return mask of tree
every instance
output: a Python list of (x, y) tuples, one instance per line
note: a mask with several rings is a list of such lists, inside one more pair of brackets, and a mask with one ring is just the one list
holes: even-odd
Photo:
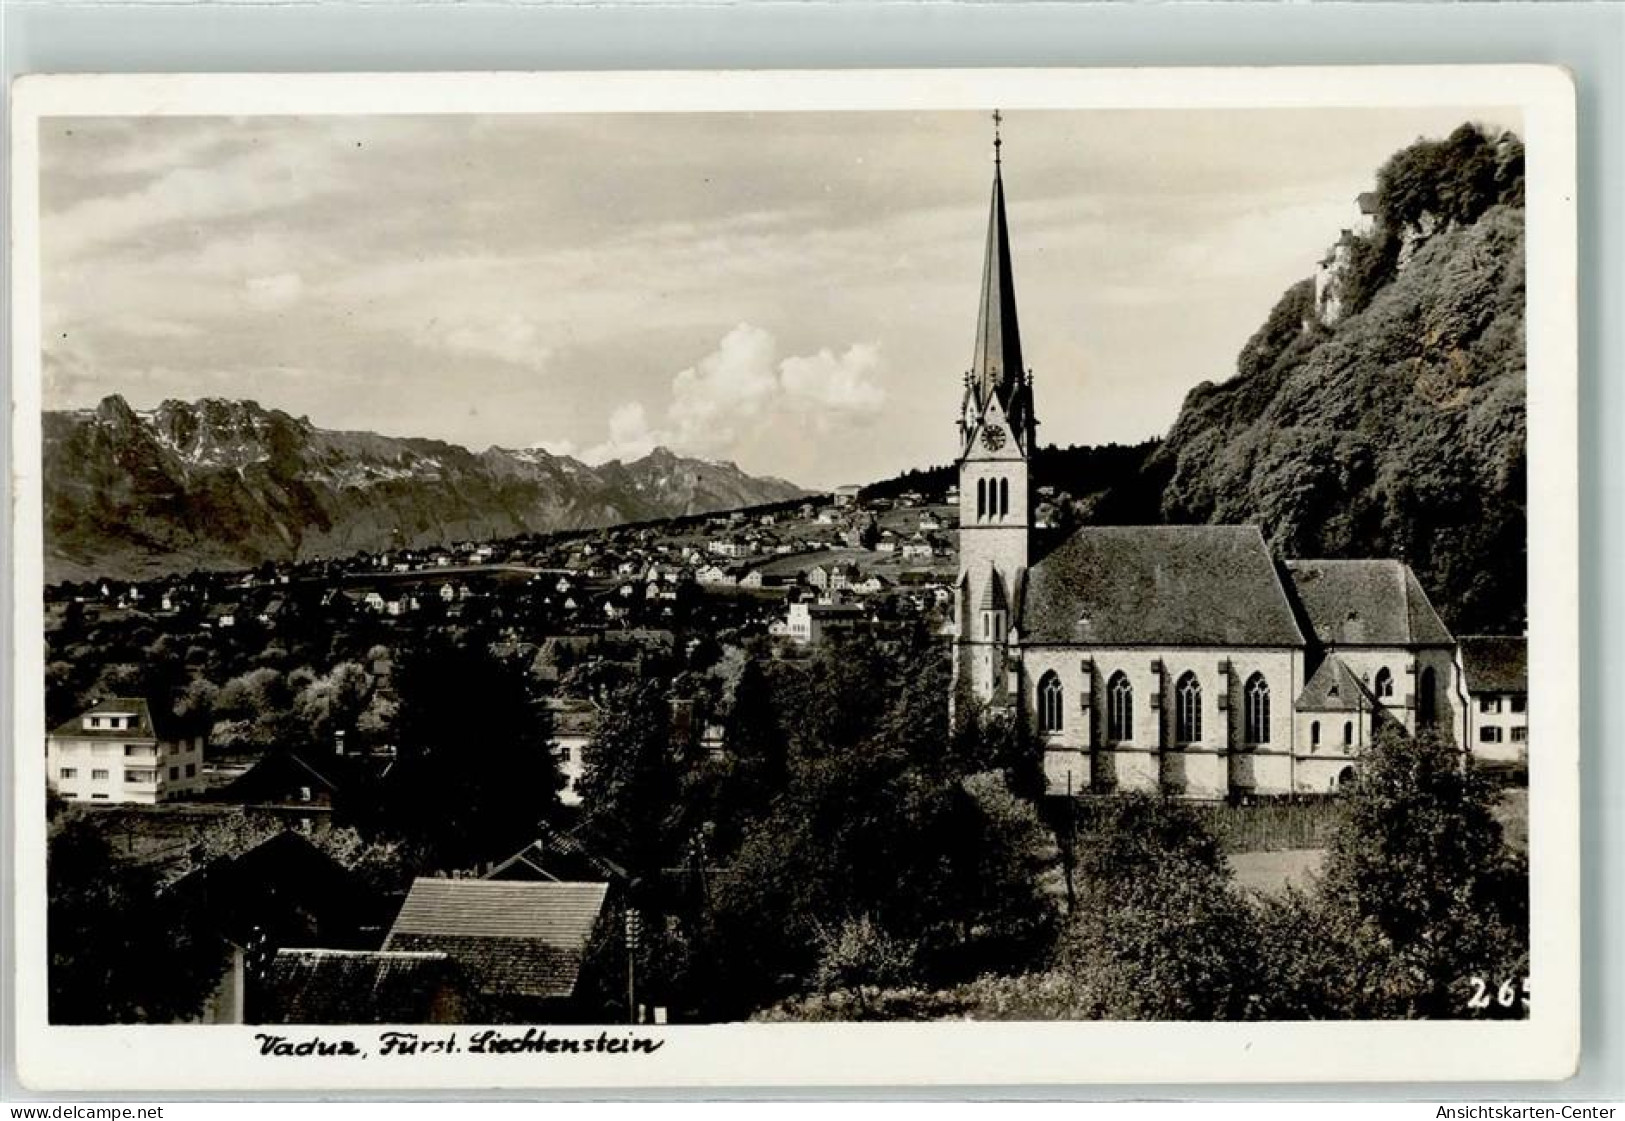
[(564, 779), (555, 756), (551, 712), (529, 700), (523, 664), (496, 657), (489, 648), (435, 632), (401, 656), (394, 671), (399, 703), (393, 724), (398, 760), (383, 792), (384, 828), (423, 847), (445, 867), (463, 868), (509, 855), (535, 838), (535, 824), (555, 810)]
[(748, 659), (739, 671), (730, 707), (724, 722), (725, 757), (716, 768), (710, 795), (710, 816), (714, 827), (713, 844), (718, 855), (732, 853), (738, 846), (744, 823), (766, 815), (774, 798), (784, 790), (788, 776), (789, 756), (788, 735), (782, 724), (772, 678), (756, 659)]
[(1321, 891), (1322, 925), (1343, 943), (1362, 982), (1343, 1002), (1335, 992), (1323, 1000), (1329, 1004), (1356, 1002), (1345, 1014), (1367, 1017), (1461, 1017), (1471, 1014), (1472, 978), (1478, 977), (1495, 989), (1506, 980), (1519, 987), (1528, 969), (1528, 887), (1526, 862), (1506, 845), (1491, 809), (1494, 791), (1480, 772), (1464, 767), (1461, 752), (1443, 737), (1427, 731), (1411, 739), (1392, 727), (1380, 733), (1365, 758), (1342, 825), (1328, 854)]
[(1090, 805), (1092, 819), (1082, 831), (1078, 846), (1080, 885), (1078, 914), (1062, 943), (1061, 967), (1090, 982), (1084, 986), (1096, 1002), (1091, 1012), (1100, 1019), (1237, 1020), (1259, 1016), (1265, 982), (1255, 917), (1245, 900), (1233, 891), (1219, 843), (1187, 806), (1158, 797), (1130, 793)]
[(584, 827), (602, 849), (616, 857), (636, 876), (645, 876), (675, 862), (680, 838), (676, 836), (676, 816), (680, 808), (680, 775), (673, 743), (670, 705), (659, 682), (645, 679), (612, 694), (605, 713), (583, 753), (583, 772), (578, 785), (586, 817)]
[(68, 814), (49, 837), (47, 857), (48, 892), (47, 940), (51, 958), (48, 981), (49, 1016), (52, 1023), (80, 1024), (182, 1021), (196, 1016), (217, 979), (226, 946), (175, 898), (160, 893), (156, 876), (149, 868), (121, 862), (90, 817)]
[(293, 702), (294, 713), (305, 737), (311, 742), (320, 745), (331, 744), (338, 733), (353, 733), (371, 698), (372, 678), (358, 662), (346, 661), (339, 663), (327, 674), (311, 681), (298, 691)]
[(946, 667), (928, 646), (891, 659), (860, 640), (824, 651), (803, 670), (791, 670), (775, 695), (790, 744), (786, 782), (759, 817), (745, 820), (737, 855), (717, 886), (702, 943), (728, 969), (703, 989), (711, 1015), (738, 1016), (794, 993), (837, 984), (908, 980), (926, 985), (1021, 966), (1049, 943), (1054, 906), (1041, 880), (1055, 849), (1029, 803), (1012, 795), (1003, 777), (984, 761), (952, 754), (942, 701)]

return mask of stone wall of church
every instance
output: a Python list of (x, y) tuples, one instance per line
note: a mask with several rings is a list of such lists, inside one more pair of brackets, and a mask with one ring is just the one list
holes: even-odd
[(1337, 647), (1335, 652), (1374, 695), (1379, 671), (1386, 668), (1394, 681), (1393, 696), (1381, 699), (1385, 715), (1399, 723), (1410, 734), (1414, 734), (1426, 700), (1424, 684), (1427, 670), (1433, 670), (1432, 699), (1436, 725), (1462, 743), (1465, 735), (1466, 701), (1454, 647)]
[(1333, 754), (1302, 756), (1296, 761), (1295, 778), (1298, 792), (1306, 794), (1328, 794), (1341, 789), (1353, 774), (1357, 774), (1360, 768), (1357, 757), (1340, 754), (1343, 750), (1338, 746)]
[(1468, 744), (1469, 700), (1459, 659), (1459, 647), (1434, 648), (1429, 647), (1418, 650), (1417, 656), (1420, 667), (1418, 681), (1427, 669), (1433, 669), (1437, 690), (1435, 699), (1438, 729), (1443, 734), (1450, 736), (1459, 747)]
[[(1306, 711), (1296, 713), (1296, 757), (1293, 777), (1295, 790), (1300, 793), (1327, 793), (1339, 789), (1349, 766), (1358, 769), (1358, 755), (1370, 740), (1373, 715), (1369, 712), (1329, 710), (1320, 712)], [(1320, 728), (1318, 742), (1315, 735), (1316, 725)]]
[[(1023, 708), (1031, 721), (1039, 712), (1039, 688), (1052, 672), (1062, 684), (1064, 717), (1060, 728), (1043, 734), (1051, 792), (1064, 793), (1067, 775), (1077, 783), (1087, 774), (1095, 789), (1140, 790), (1172, 789), (1197, 798), (1223, 798), (1236, 786), (1264, 793), (1292, 792), (1293, 704), (1303, 685), (1303, 651), (1294, 648), (1140, 647), (1043, 646), (1022, 649)], [(1259, 744), (1245, 744), (1244, 690), (1255, 672), (1269, 685), (1268, 736)], [(1198, 735), (1187, 743), (1177, 743), (1176, 690), (1188, 672), (1200, 688)], [(1111, 687), (1120, 674), (1130, 687), (1132, 696), (1130, 735), (1109, 743)]]

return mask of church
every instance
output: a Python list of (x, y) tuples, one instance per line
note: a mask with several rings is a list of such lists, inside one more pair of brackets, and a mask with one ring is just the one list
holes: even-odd
[(955, 594), (953, 702), (1012, 712), (1042, 741), (1048, 791), (1057, 795), (1143, 790), (1208, 800), (1333, 792), (1358, 776), (1361, 751), (1384, 724), (1439, 730), (1464, 746), (1468, 707), (1457, 645), (1410, 568), (1397, 560), (1278, 560), (1255, 525), (1085, 526), (1041, 547), (1035, 532), (1030, 466), (1038, 445), (1033, 375), (1023, 363), (998, 138), (974, 354), (958, 423), (959, 565)]

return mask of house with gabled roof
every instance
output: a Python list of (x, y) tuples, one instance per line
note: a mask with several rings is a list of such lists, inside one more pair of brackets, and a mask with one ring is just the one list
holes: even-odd
[(516, 853), (492, 867), (482, 878), (490, 880), (548, 882), (604, 882), (617, 886), (625, 886), (632, 880), (627, 870), (617, 863), (592, 851), (572, 834), (552, 827), (538, 822), (536, 839)]
[(480, 1005), (481, 1018), (494, 1022), (586, 1022), (598, 1012), (584, 998), (583, 973), (592, 936), (602, 916), (609, 888), (608, 883), (419, 878), (415, 881), (383, 944), (384, 951), (442, 953), (458, 967), (471, 997)]
[(1505, 762), (1527, 760), (1528, 727), (1527, 639), (1521, 636), (1472, 635), (1461, 637), (1460, 644), (1465, 686), (1469, 696), (1469, 752), (1480, 758)]

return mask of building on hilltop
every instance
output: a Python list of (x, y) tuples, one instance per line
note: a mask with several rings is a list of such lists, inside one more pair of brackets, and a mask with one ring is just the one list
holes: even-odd
[(1466, 745), (1468, 706), (1454, 641), (1410, 569), (1398, 560), (1277, 562), (1257, 526), (1085, 526), (1041, 549), (1035, 529), (1029, 465), (1038, 447), (1033, 375), (1023, 363), (998, 139), (973, 359), (958, 424), (959, 570), (955, 590), (953, 702), (1013, 712), (1043, 743), (1048, 790), (1056, 794), (1148, 789), (1204, 799), (1333, 792), (1358, 775), (1360, 751), (1388, 723), (1410, 732), (1434, 727)]
[(47, 738), (47, 783), (65, 800), (95, 802), (153, 804), (197, 792), (203, 787), (202, 769), (206, 735), (202, 731), (173, 716), (157, 718), (145, 698), (112, 698), (99, 702), (52, 731)]

